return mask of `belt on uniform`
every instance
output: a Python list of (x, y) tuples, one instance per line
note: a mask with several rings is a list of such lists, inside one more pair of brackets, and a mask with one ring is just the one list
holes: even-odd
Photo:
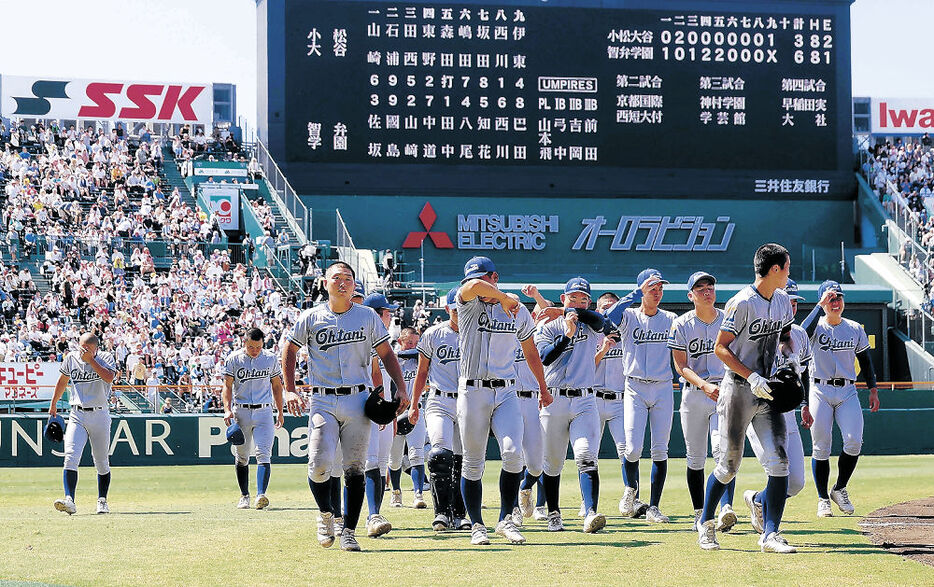
[(554, 395), (569, 397), (582, 397), (587, 395), (591, 392), (591, 388), (569, 389), (561, 389), (553, 388), (549, 391)]
[(527, 398), (532, 398), (538, 396), (538, 391), (524, 390), (517, 390), (518, 397)]
[(665, 380), (646, 379), (637, 377), (627, 376), (627, 379), (632, 379), (642, 383), (651, 384), (660, 383), (664, 381)]
[(596, 397), (606, 400), (614, 400), (621, 399), (622, 394), (618, 392), (603, 390), (594, 390)]
[(253, 410), (258, 409), (269, 407), (273, 404), (269, 403), (249, 404), (241, 403), (236, 403), (236, 407), (240, 408), (253, 409)]
[(457, 398), (458, 394), (457, 392), (451, 392), (443, 391), (437, 388), (430, 388), (430, 397), (439, 397)]
[(361, 385), (336, 387), (335, 388), (327, 387), (311, 387), (311, 394), (324, 395), (335, 395), (342, 396), (349, 395), (363, 391), (367, 387), (361, 383)]
[(509, 379), (466, 379), (466, 385), (474, 387), (483, 387), (492, 388), (507, 387), (513, 384), (513, 380)]
[(856, 382), (855, 381), (844, 378), (823, 379), (819, 379), (815, 378), (815, 382), (818, 384), (827, 385), (838, 387), (843, 387)]
[(102, 410), (107, 409), (103, 406), (89, 407), (84, 407), (79, 405), (75, 405), (71, 407), (73, 408), (82, 411), (90, 412), (91, 411)]

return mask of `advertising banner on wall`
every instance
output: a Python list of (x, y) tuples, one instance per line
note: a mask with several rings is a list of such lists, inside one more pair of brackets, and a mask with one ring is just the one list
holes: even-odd
[(210, 207), (210, 211), (216, 213), (219, 221), (220, 229), (234, 231), (239, 230), (239, 221), (240, 191), (238, 186), (226, 184), (201, 184), (200, 188)]
[(876, 134), (921, 134), (934, 130), (934, 99), (928, 98), (873, 98), (871, 110), (871, 133)]
[(0, 363), (0, 401), (23, 400), (51, 400), (54, 387), (59, 377), (61, 364), (57, 362), (29, 362), (25, 363)]
[(74, 79), (54, 77), (12, 76), (0, 76), (0, 112), (4, 117), (19, 118), (115, 120), (133, 121), (211, 124), (213, 120), (213, 95), (212, 84), (202, 83), (150, 82), (119, 80)]

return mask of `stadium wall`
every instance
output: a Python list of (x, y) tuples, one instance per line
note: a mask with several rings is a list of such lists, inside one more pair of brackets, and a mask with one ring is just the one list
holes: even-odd
[[(130, 466), (220, 464), (232, 464), (231, 446), (226, 442), (224, 420), (219, 416), (179, 415), (130, 415), (112, 418), (111, 464), (115, 466)], [(876, 414), (869, 413), (867, 391), (861, 390), (860, 397), (866, 423), (863, 454), (891, 455), (896, 454), (934, 454), (934, 437), (924, 433), (934, 413), (934, 391), (879, 391), (884, 408)], [(42, 435), (45, 417), (30, 415), (0, 415), (0, 467), (61, 466), (63, 445), (50, 444)], [(307, 426), (305, 418), (287, 417), (283, 428), (277, 430), (273, 450), (273, 461), (283, 463), (302, 463), (307, 461)], [(684, 458), (685, 450), (678, 413), (673, 418), (670, 449), (670, 457)], [(602, 440), (600, 458), (616, 458), (615, 446), (607, 430)], [(491, 438), (488, 447), (488, 458), (499, 459), (499, 453), (495, 440)], [(842, 446), (839, 431), (834, 432), (833, 454), (838, 454)], [(805, 453), (810, 454), (810, 434), (802, 431)], [(92, 466), (89, 448), (81, 460), (82, 466)], [(647, 443), (643, 458), (650, 456)], [(680, 405), (680, 394), (676, 392), (676, 401)], [(753, 456), (747, 447), (747, 456)]]

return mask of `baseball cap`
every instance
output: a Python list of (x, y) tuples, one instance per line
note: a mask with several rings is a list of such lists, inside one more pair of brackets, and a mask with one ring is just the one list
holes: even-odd
[(398, 303), (394, 304), (389, 302), (385, 295), (381, 293), (372, 293), (364, 299), (363, 305), (367, 306), (377, 311), (383, 309), (396, 310), (401, 306)]
[(788, 279), (788, 280), (784, 289), (789, 296), (791, 300), (796, 301), (804, 300), (805, 298), (799, 295), (799, 290), (798, 285), (793, 279)]
[(637, 285), (640, 289), (647, 281), (653, 284), (659, 282), (665, 284), (671, 283), (669, 281), (665, 280), (659, 270), (652, 268), (648, 268), (639, 273), (637, 280)]
[(587, 294), (589, 298), (591, 295), (591, 287), (588, 281), (582, 277), (574, 277), (567, 282), (564, 289), (564, 295), (574, 292), (581, 292)]
[(445, 303), (446, 307), (456, 307), (456, 298), (459, 288), (452, 288), (446, 295), (446, 301)]
[(354, 291), (352, 297), (365, 297), (366, 295), (364, 285), (361, 280), (355, 280), (355, 284)]
[(826, 280), (819, 286), (818, 293), (818, 300), (821, 300), (827, 291), (833, 291), (839, 296), (843, 296), (845, 295), (840, 285), (837, 281), (830, 280)]
[(687, 289), (692, 290), (698, 282), (705, 279), (709, 280), (715, 285), (717, 281), (716, 278), (711, 274), (704, 271), (697, 271), (690, 276), (687, 283)]
[(481, 277), (485, 275), (496, 271), (495, 265), (493, 263), (488, 257), (480, 256), (476, 256), (467, 261), (464, 268), (464, 277), (461, 282), (462, 284), (468, 280)]

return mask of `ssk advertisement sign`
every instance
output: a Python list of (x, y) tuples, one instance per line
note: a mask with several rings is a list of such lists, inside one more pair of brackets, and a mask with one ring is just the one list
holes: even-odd
[(0, 81), (0, 115), (14, 118), (117, 120), (133, 121), (210, 124), (213, 119), (213, 84), (77, 79), (53, 77), (1, 76)]

